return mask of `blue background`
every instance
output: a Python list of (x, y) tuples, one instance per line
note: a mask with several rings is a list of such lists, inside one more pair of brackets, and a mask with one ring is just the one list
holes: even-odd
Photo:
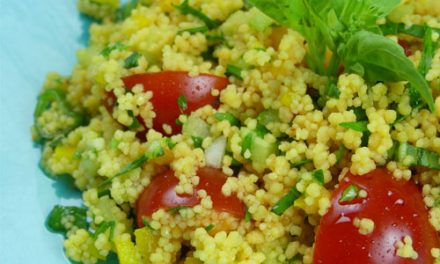
[(32, 144), (30, 129), (33, 122), (33, 111), (38, 93), (43, 83), (46, 73), (50, 71), (57, 71), (65, 75), (69, 75), (75, 62), (75, 51), (86, 43), (87, 21), (78, 14), (75, 0), (26, 0), (14, 1), (0, 0), (0, 169), (0, 263), (69, 263), (64, 255), (61, 235), (50, 233), (45, 226), (45, 218), (55, 204), (79, 204), (78, 194), (64, 184), (49, 178), (42, 173), (38, 166), (41, 150)]

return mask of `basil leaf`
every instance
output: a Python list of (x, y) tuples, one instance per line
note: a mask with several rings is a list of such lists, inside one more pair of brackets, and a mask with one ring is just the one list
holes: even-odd
[(397, 44), (391, 40), (385, 37), (368, 31), (362, 30), (351, 36), (347, 43), (338, 50), (338, 53), (344, 62), (347, 69), (360, 75), (370, 82), (385, 81), (395, 82), (398, 81), (409, 81), (417, 90), (428, 105), (429, 109), (433, 112), (434, 108), (434, 101), (429, 87), (423, 76), (417, 70), (412, 63), (406, 56), (402, 48)]

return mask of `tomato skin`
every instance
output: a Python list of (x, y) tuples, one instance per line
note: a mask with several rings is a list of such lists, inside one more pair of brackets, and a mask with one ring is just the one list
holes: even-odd
[[(440, 246), (439, 237), (433, 226), (429, 222), (428, 214), (421, 194), (416, 185), (411, 181), (396, 181), (386, 169), (380, 168), (365, 175), (357, 176), (348, 173), (335, 190), (332, 196), (331, 207), (321, 220), (316, 236), (314, 251), (314, 263), (330, 264), (337, 263), (360, 263), (364, 264), (375, 263), (387, 264), (416, 263), (425, 264), (434, 262), (430, 252), (431, 248)], [(407, 235), (413, 239), (413, 248), (418, 254), (418, 258), (414, 260), (409, 258), (402, 258), (396, 255), (395, 243), (402, 240)], [(352, 184), (366, 191), (368, 195), (366, 198), (357, 198), (350, 202), (339, 203), (343, 191)], [(375, 224), (374, 229), (370, 234), (364, 235), (360, 234), (357, 227), (352, 224), (355, 217), (372, 219)]]
[(138, 199), (136, 207), (137, 220), (138, 226), (143, 226), (142, 217), (149, 217), (156, 211), (160, 209), (168, 209), (181, 206), (185, 206), (192, 207), (200, 203), (200, 199), (197, 194), (197, 191), (203, 189), (210, 196), (213, 203), (213, 209), (220, 212), (227, 212), (238, 218), (244, 218), (245, 212), (245, 205), (239, 200), (235, 194), (227, 197), (222, 194), (221, 189), (227, 178), (227, 176), (217, 169), (205, 167), (198, 169), (197, 174), (200, 179), (199, 184), (194, 187), (194, 192), (192, 195), (186, 194), (182, 195), (175, 193), (175, 188), (179, 181), (174, 175), (173, 170), (168, 170), (155, 176), (150, 183), (145, 189)]
[(405, 55), (408, 57), (412, 55), (413, 53), (411, 48), (408, 42), (404, 40), (399, 39), (398, 42), (398, 43), (404, 50)]
[[(163, 133), (163, 124), (167, 124), (171, 126), (174, 134), (181, 132), (181, 126), (176, 124), (176, 120), (180, 114), (188, 114), (201, 107), (207, 105), (213, 105), (215, 108), (218, 97), (211, 94), (211, 89), (223, 90), (229, 83), (227, 78), (206, 74), (201, 74), (194, 77), (190, 77), (187, 72), (183, 72), (161, 71), (163, 72), (138, 74), (122, 78), (125, 85), (128, 89), (132, 89), (137, 84), (142, 84), (145, 91), (153, 91), (153, 96), (151, 100), (156, 116), (153, 122), (154, 129)], [(185, 96), (187, 103), (187, 109), (180, 109), (177, 103), (179, 96)]]

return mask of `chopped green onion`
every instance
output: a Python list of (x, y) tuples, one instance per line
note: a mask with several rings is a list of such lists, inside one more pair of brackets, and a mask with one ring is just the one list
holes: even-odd
[(210, 224), (209, 225), (205, 227), (205, 230), (208, 232), (212, 230), (215, 226), (216, 225)]
[(343, 192), (340, 199), (339, 198), (339, 202), (350, 202), (356, 198), (357, 197), (358, 197), (359, 192), (359, 188), (356, 186), (352, 184), (350, 184)]
[(289, 192), (288, 194), (287, 194), (283, 197), (272, 207), (271, 211), (280, 216), (291, 206), (292, 206), (296, 199), (298, 199), (301, 195), (301, 193), (295, 188), (297, 187), (293, 187)]
[(296, 262), (294, 261), (298, 261), (302, 260), (302, 255), (300, 254), (296, 254), (296, 255), (288, 259), (287, 258), (287, 263), (290, 264)]
[(199, 10), (190, 6), (188, 0), (184, 0), (180, 5), (174, 7), (179, 10), (182, 14), (187, 15), (189, 14), (202, 20), (209, 29), (212, 29), (217, 27), (220, 26), (221, 22), (214, 20), (210, 19), (209, 17)]
[(243, 80), (241, 73), (242, 69), (237, 66), (230, 64), (228, 64), (226, 68), (225, 75), (229, 77), (230, 76), (234, 76), (240, 80)]
[(224, 113), (218, 112), (214, 114), (214, 117), (219, 121), (227, 120), (231, 125), (232, 126), (240, 126), (240, 120), (235, 117), (235, 116), (230, 113), (226, 112)]
[(299, 168), (303, 166), (304, 165), (311, 163), (313, 161), (310, 159), (305, 159), (298, 161), (299, 162), (291, 163), (291, 167), (294, 168)]
[(364, 132), (368, 131), (368, 121), (359, 121), (355, 122), (343, 122), (338, 125), (340, 126), (349, 129), (351, 129), (360, 132)]
[(52, 229), (53, 231), (66, 233), (71, 227), (68, 228), (63, 220), (63, 219), (72, 218), (72, 225), (78, 228), (88, 229), (87, 214), (87, 210), (88, 209), (74, 206), (66, 206), (56, 205), (51, 211), (47, 219), (47, 223), (48, 227)]
[(249, 150), (250, 150), (253, 139), (254, 134), (252, 133), (248, 133), (244, 138), (242, 142), (242, 148), (241, 153), (243, 156), (245, 152)]
[(145, 227), (149, 228), (149, 229), (154, 231), (155, 230), (151, 225), (148, 220), (144, 215), (142, 218), (142, 222)]
[(178, 31), (177, 34), (179, 35), (185, 32), (187, 32), (191, 34), (200, 33), (205, 33), (209, 31), (209, 28), (206, 26), (200, 26), (202, 27), (198, 27), (183, 29)]
[(331, 98), (339, 98), (340, 94), (340, 91), (335, 83), (331, 82), (330, 81), (326, 88), (326, 96), (330, 97)]
[(246, 207), (245, 216), (245, 222), (250, 222), (252, 217), (251, 213), (249, 212), (248, 207)]
[(138, 61), (141, 56), (142, 55), (136, 52), (133, 52), (130, 56), (125, 59), (124, 64), (124, 68), (128, 69), (133, 68), (138, 66)]
[(190, 137), (192, 138), (193, 144), (195, 148), (201, 148), (201, 146), (202, 148), (203, 138), (195, 136)]
[(168, 212), (173, 215), (174, 215), (180, 212), (180, 210), (191, 208), (188, 206), (178, 206), (176, 207), (170, 208), (166, 211)]
[(213, 42), (223, 42), (227, 40), (225, 38), (224, 35), (219, 35), (207, 34), (206, 37), (207, 40)]
[(105, 56), (103, 57), (108, 57), (113, 50), (122, 50), (126, 49), (126, 46), (120, 42), (117, 42), (113, 45), (111, 45), (105, 48), (101, 51), (101, 55)]
[(322, 185), (325, 183), (324, 180), (324, 173), (322, 169), (317, 169), (319, 170), (315, 170), (312, 174), (313, 179), (315, 180)]
[(132, 123), (128, 128), (131, 130), (135, 130), (141, 127), (141, 125), (137, 117), (136, 118), (131, 110), (129, 110), (128, 113), (129, 116), (133, 118), (133, 122)]
[(336, 153), (336, 164), (339, 164), (343, 157), (344, 157), (346, 150), (345, 146), (342, 144), (340, 144), (338, 149)]
[(111, 192), (110, 189), (105, 189), (103, 190), (99, 190), (98, 192), (98, 196), (97, 194), (98, 198), (100, 198), (105, 196), (109, 196), (109, 197), (111, 196)]
[(187, 100), (185, 96), (182, 95), (178, 97), (177, 102), (177, 103), (179, 107), (182, 111), (187, 109), (188, 107)]
[(105, 232), (109, 229), (110, 229), (109, 240), (111, 241), (113, 240), (114, 232), (116, 225), (115, 221), (105, 221), (98, 225), (98, 226), (96, 230), (92, 235), (93, 238), (98, 238), (99, 234), (101, 234)]
[(415, 147), (406, 143), (401, 143), (397, 142), (395, 151), (394, 155), (394, 159), (399, 162), (404, 164), (406, 166), (421, 166), (436, 170), (440, 170), (440, 154), (436, 153), (437, 152), (427, 150), (423, 148)]

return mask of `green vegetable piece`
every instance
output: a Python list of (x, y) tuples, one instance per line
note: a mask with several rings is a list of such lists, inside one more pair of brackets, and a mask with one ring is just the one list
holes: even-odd
[(279, 122), (280, 120), (278, 115), (278, 111), (274, 110), (265, 110), (258, 115), (257, 119), (258, 123), (264, 126), (266, 126), (270, 123), (272, 123)]
[(406, 143), (400, 143), (398, 142), (396, 147), (394, 159), (399, 162), (404, 164), (406, 166), (420, 166), (425, 167), (436, 170), (440, 170), (440, 154), (436, 153), (437, 152), (427, 150), (423, 148), (416, 147)]
[(319, 170), (315, 170), (312, 174), (313, 179), (315, 180), (322, 185), (324, 185), (325, 181), (324, 183), (324, 173), (322, 169), (317, 169)]
[(359, 121), (355, 122), (343, 122), (338, 125), (340, 126), (349, 129), (351, 129), (360, 132), (364, 132), (368, 131), (368, 121)]
[(132, 130), (135, 130), (141, 127), (142, 126), (139, 121), (137, 117), (136, 118), (131, 110), (129, 110), (128, 113), (129, 116), (133, 118), (133, 122), (132, 123), (128, 128)]
[(111, 241), (113, 240), (114, 232), (116, 226), (116, 222), (114, 221), (105, 221), (98, 225), (96, 230), (94, 234), (91, 236), (95, 239), (98, 238), (99, 234), (101, 234), (105, 232), (109, 229), (110, 229), (109, 240)]
[(182, 95), (178, 97), (177, 101), (178, 107), (179, 105), (180, 110), (184, 111), (185, 110), (188, 108), (187, 100), (185, 96)]
[(174, 215), (180, 212), (181, 210), (191, 208), (187, 206), (178, 206), (176, 207), (170, 208), (166, 211), (168, 212), (173, 215)]
[(264, 126), (260, 124), (257, 124), (257, 125), (254, 131), (257, 136), (261, 138), (264, 138), (265, 135), (269, 133), (269, 130)]
[(295, 168), (299, 168), (305, 165), (314, 162), (310, 159), (305, 159), (298, 161), (299, 162), (291, 163), (291, 167)]
[(149, 228), (149, 229), (154, 231), (155, 230), (151, 225), (146, 217), (142, 217), (142, 222), (145, 227)]
[(298, 199), (301, 195), (301, 193), (295, 188), (297, 187), (294, 187), (272, 207), (271, 211), (280, 216), (291, 206), (292, 206), (296, 199)]
[(257, 9), (253, 9), (251, 10), (252, 14), (251, 18), (249, 21), (249, 26), (260, 32), (262, 32), (264, 31), (271, 26), (274, 22), (272, 19)]
[(243, 139), (242, 144), (242, 148), (241, 153), (243, 156), (245, 152), (249, 150), (250, 150), (252, 143), (254, 135), (253, 133), (248, 133)]
[(370, 82), (385, 81), (395, 82), (398, 81), (409, 81), (414, 86), (428, 106), (432, 112), (434, 109), (434, 102), (431, 91), (425, 79), (417, 70), (409, 59), (405, 55), (402, 48), (393, 41), (383, 36), (363, 30), (361, 30), (350, 37), (345, 45), (338, 50), (338, 53), (344, 62), (347, 69), (360, 75)]
[(359, 121), (364, 121), (368, 120), (368, 118), (366, 114), (366, 111), (361, 107), (353, 107), (349, 108), (350, 111), (351, 109), (354, 113), (356, 117), (356, 120)]
[(201, 148), (201, 146), (202, 148), (203, 138), (195, 136), (190, 137), (192, 138), (193, 144), (195, 148)]
[(259, 164), (265, 164), (268, 157), (273, 154), (277, 151), (277, 144), (275, 143), (269, 143), (262, 138), (258, 136), (253, 136), (252, 141), (250, 146), (251, 160)]
[(220, 43), (226, 41), (226, 40), (223, 34), (217, 35), (211, 34), (207, 34), (206, 37), (207, 40), (213, 42), (218, 42)]
[(422, 76), (426, 76), (426, 75), (431, 67), (433, 58), (435, 54), (436, 43), (432, 40), (432, 35), (433, 31), (431, 27), (425, 26), (425, 32), (423, 40), (423, 49), (422, 58), (419, 64), (418, 69), (420, 73)]
[(191, 34), (200, 33), (205, 33), (209, 31), (209, 28), (206, 26), (202, 26), (198, 27), (190, 28), (180, 30), (176, 33), (179, 35), (185, 32), (187, 32)]
[(298, 261), (302, 260), (303, 256), (301, 254), (297, 254), (291, 258), (287, 259), (287, 263), (290, 264), (295, 262)]
[(163, 140), (164, 144), (168, 146), (169, 149), (173, 149), (176, 144), (173, 142), (171, 138), (167, 137), (163, 138)]
[(225, 75), (229, 77), (230, 76), (234, 76), (240, 80), (244, 80), (243, 79), (241, 75), (242, 69), (237, 66), (230, 64), (228, 64), (226, 68)]
[(208, 124), (202, 119), (198, 117), (193, 116), (189, 116), (187, 120), (183, 126), (182, 131), (183, 134), (188, 137), (193, 137), (193, 136), (202, 138), (203, 139), (209, 136), (209, 130), (210, 128)]
[(101, 51), (101, 55), (102, 55), (107, 58), (113, 50), (122, 50), (126, 49), (126, 46), (120, 42), (117, 42), (113, 45), (111, 45), (105, 48)]
[(205, 227), (205, 229), (208, 233), (209, 232), (216, 226), (213, 224), (209, 224), (209, 225)]
[(138, 6), (139, 2), (139, 0), (131, 0), (124, 4), (119, 7), (116, 11), (114, 16), (114, 20), (117, 22), (121, 22), (131, 15), (132, 10), (133, 10)]
[(245, 214), (245, 222), (247, 222), (247, 223), (251, 221), (252, 216), (248, 209), (248, 207), (246, 207)]
[(136, 52), (133, 52), (130, 56), (125, 59), (124, 63), (124, 67), (127, 69), (133, 68), (138, 66), (138, 61), (141, 56), (142, 55)]
[(346, 150), (345, 146), (342, 144), (340, 144), (338, 149), (336, 153), (336, 164), (339, 164), (340, 162), (343, 158), (345, 154)]
[[(391, 35), (404, 34), (419, 38), (423, 38), (425, 35), (425, 31), (427, 26), (418, 25), (414, 24), (414, 25), (408, 27), (403, 23), (395, 23), (388, 20), (385, 24), (381, 25), (380, 28), (384, 35)], [(440, 34), (440, 28), (430, 28), (432, 31), (437, 33)]]
[(440, 198), (437, 198), (435, 201), (433, 206), (436, 207), (436, 206), (440, 206)]
[(343, 192), (340, 199), (339, 198), (339, 202), (350, 202), (355, 199), (358, 195), (359, 191), (360, 191), (358, 187), (352, 184), (350, 184)]
[(66, 206), (56, 205), (51, 211), (47, 219), (47, 224), (49, 228), (56, 232), (60, 232), (65, 233), (69, 230), (63, 222), (63, 219), (72, 218), (72, 224), (78, 228), (88, 229), (87, 214), (87, 209), (79, 207), (71, 206)]
[(218, 112), (214, 114), (214, 117), (219, 121), (227, 120), (231, 125), (232, 126), (237, 126), (237, 127), (241, 125), (241, 124), (240, 120), (230, 113), (226, 112), (225, 113), (219, 112)]
[(190, 6), (188, 0), (184, 0), (180, 5), (174, 7), (177, 9), (183, 14), (186, 15), (190, 14), (204, 22), (206, 26), (210, 29), (213, 29), (218, 27), (222, 23), (219, 21), (210, 19), (208, 16), (199, 10)]

